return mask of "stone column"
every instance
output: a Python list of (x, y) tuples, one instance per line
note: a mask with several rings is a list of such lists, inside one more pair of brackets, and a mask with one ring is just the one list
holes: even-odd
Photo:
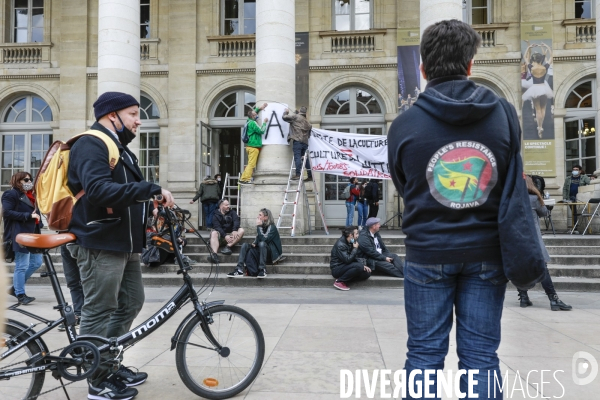
[[(276, 102), (288, 104), (290, 108), (295, 109), (295, 0), (259, 0), (256, 4), (256, 93), (257, 105), (267, 102)], [(291, 152), (288, 145), (265, 145), (261, 151), (254, 177), (256, 181), (263, 183), (281, 183), (282, 178), (287, 179)]]
[[(267, 102), (286, 103), (292, 110), (296, 107), (295, 96), (295, 0), (258, 0), (256, 4), (256, 91), (257, 106)], [(261, 150), (254, 176), (254, 185), (242, 187), (242, 225), (254, 232), (256, 215), (261, 208), (266, 207), (272, 211), (276, 219), (279, 215), (287, 182), (292, 156), (291, 146), (283, 145), (265, 145)], [(303, 232), (302, 206), (298, 206), (298, 214), (297, 234)], [(281, 234), (288, 235), (290, 230), (284, 230)]]
[[(462, 0), (420, 0), (420, 32), (422, 38), (423, 31), (429, 26), (435, 23), (443, 20), (452, 19), (463, 20), (463, 15)], [(424, 89), (426, 85), (427, 81), (421, 77), (421, 88)]]
[(99, 0), (98, 35), (98, 95), (110, 91), (117, 91), (127, 93), (139, 100), (140, 94), (140, 0)]
[[(600, 59), (598, 56), (600, 49), (600, 41), (596, 40), (596, 78), (600, 77)], [(596, 26), (600, 26), (600, 10), (597, 8), (600, 7), (600, 1), (598, 1), (596, 5)], [(597, 166), (597, 170), (593, 172), (595, 176), (598, 176), (594, 183), (600, 184), (600, 166)], [(600, 109), (596, 119), (596, 135), (598, 135), (598, 130), (600, 119)], [(597, 85), (597, 89), (596, 98), (600, 100), (600, 85)], [(597, 147), (598, 150), (598, 144)]]
[[(140, 0), (99, 0), (98, 29), (98, 96), (105, 92), (116, 91), (130, 94), (139, 101), (140, 97)], [(137, 154), (139, 150), (139, 135), (128, 147)]]

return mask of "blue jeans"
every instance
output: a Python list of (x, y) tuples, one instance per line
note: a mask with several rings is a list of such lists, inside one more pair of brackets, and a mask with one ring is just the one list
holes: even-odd
[(365, 227), (366, 222), (368, 213), (368, 205), (366, 202), (362, 201), (358, 201), (357, 203), (358, 209), (358, 221), (357, 225), (360, 226)]
[(25, 294), (25, 283), (37, 269), (39, 269), (42, 264), (42, 254), (25, 253), (15, 252), (15, 269), (13, 277), (13, 285), (15, 290), (15, 294), (18, 295)]
[[(499, 386), (496, 386), (496, 396), (494, 396), (494, 371), (501, 382), (498, 356), (496, 352), (500, 344), (501, 320), (507, 280), (500, 263), (481, 262), (460, 264), (426, 265), (406, 261), (404, 271), (405, 278), (404, 283), (405, 306), (409, 338), (407, 358), (405, 366), (407, 378), (412, 370), (421, 369), (442, 370), (449, 345), (449, 335), (453, 322), (453, 310), (456, 316), (456, 332), (457, 352), (459, 359), (458, 369), (480, 370), (473, 378), (478, 384), (474, 386), (473, 392), (478, 394), (480, 399), (502, 399)], [(468, 393), (467, 376), (462, 374), (460, 382), (461, 392)], [(437, 393), (437, 385), (436, 374), (431, 374), (433, 382), (429, 389), (429, 393)], [(415, 381), (419, 380), (423, 386), (424, 374), (417, 374)], [(488, 397), (488, 371), (490, 371), (490, 397)], [(455, 377), (457, 372), (457, 368), (451, 368)], [(425, 398), (425, 386), (423, 392), (421, 398)], [(408, 399), (413, 399), (407, 391)]]
[(354, 215), (355, 207), (354, 203), (348, 202), (346, 202), (347, 213), (346, 222), (346, 226), (351, 226), (353, 223), (353, 219)]
[[(308, 149), (308, 145), (294, 140), (293, 143), (293, 150), (296, 173), (297, 177), (300, 175), (302, 164), (301, 166), (302, 158)], [(305, 166), (309, 178), (312, 177), (312, 173), (310, 164), (309, 157), (306, 158)]]
[(205, 217), (206, 225), (207, 228), (212, 228), (212, 223), (214, 212), (217, 207), (217, 202), (213, 203), (202, 203), (203, 211)]

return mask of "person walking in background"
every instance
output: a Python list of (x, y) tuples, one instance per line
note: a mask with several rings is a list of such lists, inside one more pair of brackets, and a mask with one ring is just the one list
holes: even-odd
[(219, 199), (221, 198), (223, 194), (224, 184), (222, 177), (220, 173), (216, 173), (218, 174), (215, 174), (214, 179), (216, 180), (219, 187)]
[(248, 112), (248, 117), (245, 128), (249, 139), (246, 145), (246, 151), (248, 155), (248, 163), (239, 181), (240, 184), (250, 184), (255, 167), (256, 169), (257, 162), (262, 144), (262, 135), (266, 133), (268, 118), (264, 119), (263, 123), (260, 127), (257, 122), (258, 118), (258, 112), (265, 109), (268, 104), (264, 103), (260, 108), (256, 108)]
[[(303, 106), (299, 111), (292, 115), (289, 114), (289, 109), (285, 109), (282, 119), (290, 124), (289, 130), (288, 141), (293, 141), (293, 150), (296, 174), (291, 180), (296, 180), (300, 179), (300, 175), (302, 164), (302, 158), (305, 154), (308, 148), (308, 141), (311, 134), (312, 126), (308, 121), (306, 117), (307, 108)], [(306, 158), (305, 166), (307, 171), (308, 179), (312, 181), (312, 174), (309, 157)]]
[[(73, 306), (74, 313), (76, 317), (76, 325), (80, 325), (81, 316), (81, 312), (84, 302), (84, 296), (83, 287), (81, 282), (81, 278), (77, 262), (72, 256), (69, 251), (67, 245), (62, 245), (60, 248), (64, 275), (68, 289), (69, 289)], [(58, 328), (59, 331), (65, 331), (66, 329), (65, 325), (61, 324)]]
[(346, 207), (347, 213), (346, 222), (346, 226), (350, 226), (353, 224), (353, 220), (355, 209), (355, 205), (358, 198), (360, 194), (360, 191), (357, 184), (358, 180), (356, 177), (352, 177), (342, 193), (342, 196), (345, 200)]
[(356, 226), (346, 226), (342, 231), (342, 235), (334, 245), (331, 251), (330, 266), (332, 276), (336, 279), (333, 285), (336, 289), (344, 291), (350, 290), (346, 283), (368, 279), (371, 275), (371, 269), (367, 266), (365, 258), (357, 258), (359, 244), (358, 241), (358, 230)]
[(15, 270), (13, 276), (13, 286), (9, 289), (8, 293), (17, 298), (20, 304), (28, 304), (36, 299), (26, 295), (25, 284), (31, 276), (42, 264), (42, 253), (32, 254), (25, 248), (21, 246), (14, 240), (19, 233), (35, 233), (39, 235), (42, 225), (40, 214), (33, 193), (33, 181), (31, 175), (27, 172), (16, 172), (10, 180), (11, 189), (2, 194), (2, 206), (4, 222), (4, 230), (3, 241), (12, 241), (12, 248), (15, 253)]
[[(529, 198), (535, 221), (540, 217), (546, 217), (549, 213), (544, 203), (543, 197), (536, 187), (530, 175), (527, 175), (526, 180), (527, 187), (529, 194)], [(570, 311), (573, 307), (566, 304), (560, 300), (553, 285), (553, 283), (546, 264), (546, 269), (544, 279), (540, 282), (543, 288), (550, 301), (550, 306), (552, 311), (557, 311), (561, 310)], [(546, 263), (550, 261), (550, 257), (542, 238), (541, 231), (537, 228), (537, 237), (533, 239), (537, 245), (541, 246)], [(518, 289), (518, 294), (520, 301), (520, 307), (524, 308), (533, 305), (528, 296), (528, 291)]]
[(199, 197), (202, 204), (204, 219), (205, 217), (205, 227), (212, 228), (213, 226), (212, 222), (214, 213), (217, 207), (217, 204), (220, 199), (220, 191), (218, 181), (211, 178), (209, 174), (201, 184), (194, 198), (190, 202), (192, 205)]
[(368, 201), (365, 197), (365, 189), (367, 185), (367, 181), (363, 181), (365, 182), (360, 183), (358, 187), (359, 187), (359, 195), (357, 201), (358, 221), (357, 223), (359, 231), (365, 228), (366, 221), (368, 217)]
[(365, 189), (365, 196), (368, 201), (369, 210), (367, 218), (376, 218), (379, 210), (379, 201), (380, 197), (379, 180), (377, 179), (371, 179), (367, 185)]

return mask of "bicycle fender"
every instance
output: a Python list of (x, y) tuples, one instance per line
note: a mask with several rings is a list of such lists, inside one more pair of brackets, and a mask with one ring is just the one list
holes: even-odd
[[(172, 338), (171, 339), (171, 346), (170, 351), (174, 350), (176, 346), (182, 331), (189, 321), (197, 315), (197, 311), (194, 310), (183, 319)], [(219, 300), (211, 302), (205, 304), (203, 308), (208, 309), (217, 305), (225, 304), (225, 300)]]

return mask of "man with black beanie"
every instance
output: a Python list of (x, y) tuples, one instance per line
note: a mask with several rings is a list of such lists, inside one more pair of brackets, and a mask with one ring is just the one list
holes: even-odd
[[(507, 280), (504, 272), (500, 238), (499, 214), (505, 181), (518, 182), (523, 178), (518, 159), (519, 144), (511, 140), (511, 133), (521, 132), (515, 108), (486, 88), (477, 85), (468, 79), (481, 38), (470, 25), (456, 20), (444, 20), (427, 27), (422, 34), (420, 49), (422, 59), (421, 74), (429, 82), (413, 106), (396, 118), (389, 130), (388, 158), (393, 181), (405, 204), (403, 227), (406, 249), (404, 291), (408, 333), (406, 372), (418, 371), (415, 385), (421, 385), (426, 397), (435, 398), (438, 383), (435, 374), (429, 379), (424, 377), (426, 370), (442, 370), (449, 345), (449, 335), (456, 318), (456, 346), (460, 370), (469, 370), (469, 377), (477, 384), (468, 387), (478, 398), (487, 398), (490, 390), (502, 397), (496, 378), (500, 373), (497, 351), (500, 343), (500, 326)], [(460, 392), (467, 392), (467, 376), (460, 378)]]
[[(73, 194), (83, 191), (83, 195), (74, 206), (69, 231), (77, 236), (76, 243), (68, 246), (68, 250), (76, 260), (80, 271), (84, 295), (84, 302), (81, 314), (80, 334), (92, 334), (108, 338), (121, 336), (129, 330), (134, 319), (142, 308), (145, 299), (140, 264), (140, 254), (145, 243), (145, 222), (149, 213), (149, 199), (156, 195), (163, 195), (165, 207), (175, 205), (171, 193), (157, 185), (144, 180), (136, 156), (126, 147), (135, 137), (136, 130), (141, 125), (138, 101), (131, 95), (118, 92), (108, 92), (101, 95), (93, 105), (96, 121), (91, 128), (102, 133), (115, 142), (121, 157), (109, 164), (107, 147), (103, 140), (90, 135), (81, 137), (72, 145), (68, 173), (68, 184)], [(107, 363), (101, 363), (97, 371), (89, 380), (88, 399), (108, 399), (117, 400), (130, 399), (137, 395), (137, 390), (131, 387), (145, 382), (147, 374), (133, 371), (122, 366), (115, 370)]]

